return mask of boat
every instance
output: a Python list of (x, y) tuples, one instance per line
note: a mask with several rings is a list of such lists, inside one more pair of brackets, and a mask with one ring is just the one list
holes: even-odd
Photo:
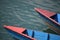
[(35, 8), (35, 11), (39, 13), (40, 16), (43, 20), (44, 21), (48, 24), (51, 26), (49, 26), (51, 30), (55, 31), (56, 33), (60, 34), (60, 13), (57, 13), (49, 11), (39, 8)]
[(4, 25), (4, 27), (8, 32), (11, 36), (19, 40), (60, 40), (60, 35), (58, 35), (47, 33), (34, 30), (24, 28), (12, 26), (8, 26)]

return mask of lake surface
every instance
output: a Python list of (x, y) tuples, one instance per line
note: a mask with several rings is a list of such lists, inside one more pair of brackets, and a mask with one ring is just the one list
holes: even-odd
[(39, 14), (33, 9), (36, 8), (40, 8), (44, 9), (58, 13), (60, 13), (60, 1), (58, 0), (0, 0), (0, 39), (3, 40), (14, 40), (7, 32), (3, 27), (3, 25), (10, 25), (15, 26), (22, 27), (30, 29), (42, 31), (42, 30), (46, 30), (48, 27), (47, 23), (46, 25), (45, 22), (41, 19), (43, 18), (40, 18)]

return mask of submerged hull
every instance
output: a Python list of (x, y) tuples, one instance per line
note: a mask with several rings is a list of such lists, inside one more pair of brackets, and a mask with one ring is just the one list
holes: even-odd
[[(35, 9), (39, 14), (40, 16), (43, 20), (44, 21), (48, 24), (50, 28), (57, 33), (60, 34), (60, 24), (50, 17), (54, 17), (52, 16), (56, 15), (56, 13), (47, 11), (48, 10), (44, 10), (39, 8), (35, 8)], [(50, 24), (51, 25), (49, 25), (49, 24)]]
[(37, 31), (28, 29), (22, 28), (11, 26), (4, 26), (5, 29), (14, 37), (19, 40), (60, 40), (60, 35), (49, 34), (47, 33)]

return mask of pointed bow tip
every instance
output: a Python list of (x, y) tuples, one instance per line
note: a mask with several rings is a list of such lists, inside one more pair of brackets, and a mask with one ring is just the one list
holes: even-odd
[(35, 8), (34, 7), (35, 11), (39, 12), (42, 11), (46, 11), (41, 8)]
[(36, 10), (40, 8), (34, 8)]
[(8, 25), (3, 25), (4, 28), (8, 27), (6, 26)]
[(4, 28), (10, 28), (14, 26), (3, 25)]

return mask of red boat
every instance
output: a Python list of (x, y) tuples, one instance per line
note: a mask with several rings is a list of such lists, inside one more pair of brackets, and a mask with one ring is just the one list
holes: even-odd
[(43, 20), (44, 21), (51, 25), (52, 26), (48, 26), (57, 33), (60, 34), (60, 14), (58, 13), (52, 12), (39, 8), (35, 8), (35, 9), (39, 14), (42, 18)]
[(34, 30), (27, 29), (25, 28), (21, 28), (13, 26), (4, 26), (4, 28), (8, 31), (11, 36), (19, 40), (60, 40), (60, 35), (56, 35), (47, 33)]

